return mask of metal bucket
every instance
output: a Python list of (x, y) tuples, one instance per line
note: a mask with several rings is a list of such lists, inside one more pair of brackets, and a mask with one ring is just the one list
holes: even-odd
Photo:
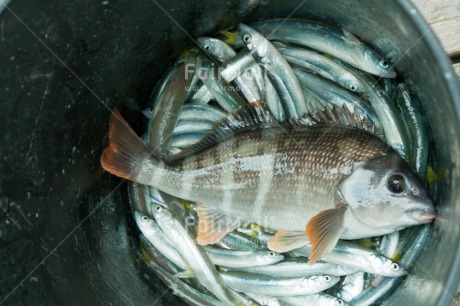
[(148, 105), (148, 97), (156, 82), (184, 48), (193, 44), (192, 38), (211, 34), (241, 22), (249, 23), (258, 19), (291, 17), (318, 20), (344, 27), (390, 58), (398, 71), (412, 86), (422, 104), (422, 109), (432, 129), (439, 187), (435, 195), (439, 211), (434, 234), (405, 282), (385, 301), (384, 305), (448, 305), (455, 291), (460, 274), (460, 137), (460, 94), (459, 85), (450, 63), (433, 34), (414, 7), (407, 0), (386, 1), (348, 0), (333, 1), (247, 0), (221, 1), (93, 1), (23, 0), (13, 2), (0, 16), (0, 88), (2, 145), (0, 149), (0, 221), (0, 241), (2, 249), (0, 299), (5, 299), (5, 305), (16, 304), (133, 304), (178, 305), (182, 303), (154, 276), (143, 271), (137, 253), (137, 232), (128, 208), (126, 183), (101, 171), (99, 160), (105, 146), (110, 109), (118, 108), (139, 133), (144, 129), (141, 111)]

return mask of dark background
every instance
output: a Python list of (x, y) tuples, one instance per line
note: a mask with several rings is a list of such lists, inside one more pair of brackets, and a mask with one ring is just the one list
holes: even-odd
[[(148, 98), (157, 80), (184, 48), (193, 43), (153, 1), (56, 1), (16, 0), (0, 14), (0, 128), (1, 133), (0, 160), (0, 301), (16, 288), (3, 305), (60, 305), (69, 303), (83, 305), (95, 302), (95, 291), (108, 286), (122, 297), (103, 298), (100, 303), (127, 303), (150, 304), (157, 299), (145, 294), (146, 288), (158, 295), (166, 289), (162, 284), (156, 284), (155, 280), (140, 282), (138, 272), (131, 267), (140, 265), (136, 258), (133, 243), (126, 234), (131, 230), (125, 216), (129, 215), (126, 194), (126, 182), (108, 197), (121, 180), (103, 173), (99, 161), (106, 139), (110, 110), (117, 107), (138, 132), (144, 129), (141, 111), (148, 106)], [(217, 24), (211, 20), (203, 22), (206, 14), (199, 4), (183, 1), (157, 1), (163, 8), (189, 30), (191, 34), (208, 32)], [(215, 19), (232, 20), (249, 8), (243, 2), (234, 1), (231, 5), (222, 1), (214, 4), (207, 3)], [(232, 12), (223, 18), (222, 6)], [(56, 58), (44, 44), (50, 48), (63, 62)], [(44, 45), (30, 32), (32, 31), (42, 40)], [(80, 79), (90, 88), (85, 88)], [(26, 24), (21, 23), (13, 13)], [(78, 76), (73, 75), (66, 66)]]

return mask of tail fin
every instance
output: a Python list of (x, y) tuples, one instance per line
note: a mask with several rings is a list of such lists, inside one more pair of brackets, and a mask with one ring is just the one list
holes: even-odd
[(144, 144), (117, 110), (113, 110), (111, 118), (109, 132), (109, 145), (105, 150), (101, 158), (101, 164), (103, 169), (114, 175), (130, 180), (134, 180), (138, 175), (144, 160), (150, 158), (150, 149)]

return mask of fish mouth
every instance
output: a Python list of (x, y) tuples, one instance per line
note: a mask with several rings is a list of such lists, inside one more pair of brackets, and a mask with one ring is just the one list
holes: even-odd
[(423, 209), (421, 208), (412, 208), (405, 211), (406, 215), (410, 218), (413, 219), (418, 222), (423, 224), (428, 223), (430, 223), (436, 216), (434, 209), (428, 208)]

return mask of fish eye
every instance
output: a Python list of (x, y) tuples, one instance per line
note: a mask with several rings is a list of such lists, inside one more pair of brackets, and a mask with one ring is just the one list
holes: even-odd
[(383, 59), (382, 59), (379, 64), (381, 67), (385, 69), (389, 67), (389, 64), (387, 60)]
[(387, 183), (387, 187), (389, 191), (395, 194), (399, 194), (403, 192), (404, 192), (404, 178), (399, 174), (394, 174), (390, 176)]
[(243, 41), (246, 43), (250, 43), (251, 41), (251, 36), (249, 34), (245, 34), (243, 37)]
[(392, 271), (398, 271), (399, 269), (399, 265), (396, 263), (392, 263), (391, 266), (390, 265)]
[(162, 209), (162, 207), (161, 206), (157, 206), (156, 209), (157, 211), (161, 211)]
[(357, 90), (357, 86), (355, 84), (351, 84), (353, 85), (350, 85), (350, 90), (352, 91), (356, 91)]
[(203, 46), (204, 50), (208, 51), (211, 50), (211, 46), (206, 44), (206, 45)]
[(270, 253), (269, 251), (269, 256), (274, 257), (276, 255), (275, 252), (271, 251)]
[(143, 217), (142, 215), (142, 221), (146, 222), (150, 220), (149, 219), (148, 217), (144, 215)]
[(330, 282), (331, 278), (330, 276), (326, 275), (325, 275), (323, 279), (324, 279), (325, 282)]
[(339, 306), (345, 305), (344, 304), (344, 302), (342, 300), (338, 299), (336, 301), (336, 305)]

